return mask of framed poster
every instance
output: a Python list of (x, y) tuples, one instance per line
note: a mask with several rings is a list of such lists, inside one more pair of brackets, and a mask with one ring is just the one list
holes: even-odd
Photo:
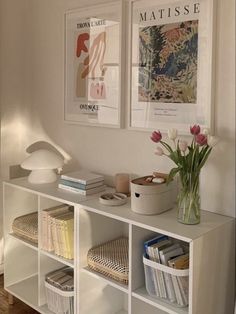
[(164, 132), (170, 128), (177, 128), (181, 134), (189, 133), (189, 126), (195, 124), (212, 129), (213, 115), (212, 100), (213, 72), (213, 33), (215, 0), (139, 0), (130, 0), (130, 23), (129, 88), (129, 127), (133, 129), (153, 130), (158, 129)]
[(82, 8), (72, 11), (67, 12), (65, 16), (65, 34), (66, 38), (65, 47), (65, 99), (64, 112), (66, 121), (88, 125), (119, 127), (121, 126), (121, 45), (122, 38), (121, 34), (122, 20), (122, 1), (117, 1), (112, 3)]

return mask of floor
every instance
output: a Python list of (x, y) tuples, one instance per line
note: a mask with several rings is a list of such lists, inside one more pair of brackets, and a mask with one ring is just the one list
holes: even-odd
[(38, 314), (38, 312), (34, 310), (19, 300), (15, 298), (14, 299), (14, 303), (13, 305), (9, 305), (8, 302), (8, 295), (6, 291), (4, 290), (3, 285), (4, 280), (3, 275), (0, 275), (0, 314)]

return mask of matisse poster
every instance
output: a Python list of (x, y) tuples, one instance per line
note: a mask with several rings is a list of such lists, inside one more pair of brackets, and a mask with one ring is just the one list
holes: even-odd
[(73, 122), (79, 122), (83, 124), (106, 125), (119, 126), (120, 111), (120, 25), (119, 4), (113, 4), (109, 7), (100, 6), (91, 8), (85, 8), (85, 10), (71, 12), (66, 15), (66, 66), (65, 71), (66, 75), (65, 86), (65, 120)]
[(176, 126), (184, 132), (190, 124), (196, 123), (207, 127), (210, 119), (211, 109), (209, 94), (211, 87), (211, 78), (212, 26), (207, 16), (210, 12), (209, 1), (173, 1), (175, 2), (134, 0), (131, 5), (131, 51), (130, 74), (131, 78), (130, 115), (130, 126), (136, 128), (147, 128), (151, 129), (157, 127), (163, 130)]

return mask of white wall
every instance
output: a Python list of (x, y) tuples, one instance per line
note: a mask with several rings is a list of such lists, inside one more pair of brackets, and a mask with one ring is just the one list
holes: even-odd
[[(86, 127), (63, 123), (64, 43), (64, 26), (63, 14), (66, 10), (80, 6), (84, 3), (95, 3), (99, 1), (51, 0), (2, 0), (4, 10), (10, 10), (4, 17), (4, 39), (7, 44), (3, 49), (5, 56), (2, 66), (4, 74), (3, 108), (2, 125), (3, 129), (2, 148), (2, 171), (4, 178), (7, 174), (8, 165), (20, 162), (25, 155), (24, 149), (36, 139), (49, 139), (62, 146), (74, 158), (69, 168), (86, 167), (111, 177), (117, 172), (127, 172), (139, 175), (151, 173), (155, 170), (167, 171), (173, 166), (170, 162), (154, 155), (154, 143), (150, 142), (148, 132), (143, 132), (94, 127)], [(235, 51), (234, 42), (235, 36), (234, 27), (235, 11), (235, 0), (219, 0), (217, 19), (215, 116), (216, 126), (216, 134), (221, 137), (221, 142), (211, 155), (202, 173), (202, 183), (201, 188), (202, 208), (227, 215), (235, 215), (235, 120), (235, 96), (234, 55)]]

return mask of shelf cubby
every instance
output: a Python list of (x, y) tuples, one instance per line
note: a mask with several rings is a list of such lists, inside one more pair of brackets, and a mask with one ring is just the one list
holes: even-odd
[[(152, 306), (161, 310), (166, 309), (166, 313), (175, 313), (184, 314), (188, 313), (188, 307), (182, 308), (168, 302), (164, 299), (151, 297), (148, 293), (145, 286), (145, 280), (143, 259), (144, 249), (144, 242), (158, 235), (154, 232), (153, 232), (141, 227), (136, 226), (132, 226), (132, 243), (133, 243), (131, 251), (132, 259), (132, 296)], [(182, 244), (182, 246), (188, 249), (189, 244), (177, 239), (171, 238), (173, 243), (178, 242)]]
[(81, 269), (87, 267), (87, 253), (91, 248), (122, 236), (129, 237), (129, 224), (101, 215), (79, 208), (79, 223), (80, 225), (78, 238), (80, 239), (78, 244), (79, 250), (79, 263)]
[[(167, 312), (160, 309), (156, 308), (151, 305), (144, 302), (143, 301), (132, 297), (132, 312), (136, 314), (166, 314)], [(175, 313), (177, 312), (172, 312), (172, 314)]]
[(82, 314), (94, 313), (99, 314), (115, 314), (128, 313), (128, 294), (107, 283), (99, 278), (94, 277), (85, 272), (81, 272), (79, 278), (79, 291), (80, 293), (79, 298), (83, 300), (83, 302), (79, 302), (79, 313)]

